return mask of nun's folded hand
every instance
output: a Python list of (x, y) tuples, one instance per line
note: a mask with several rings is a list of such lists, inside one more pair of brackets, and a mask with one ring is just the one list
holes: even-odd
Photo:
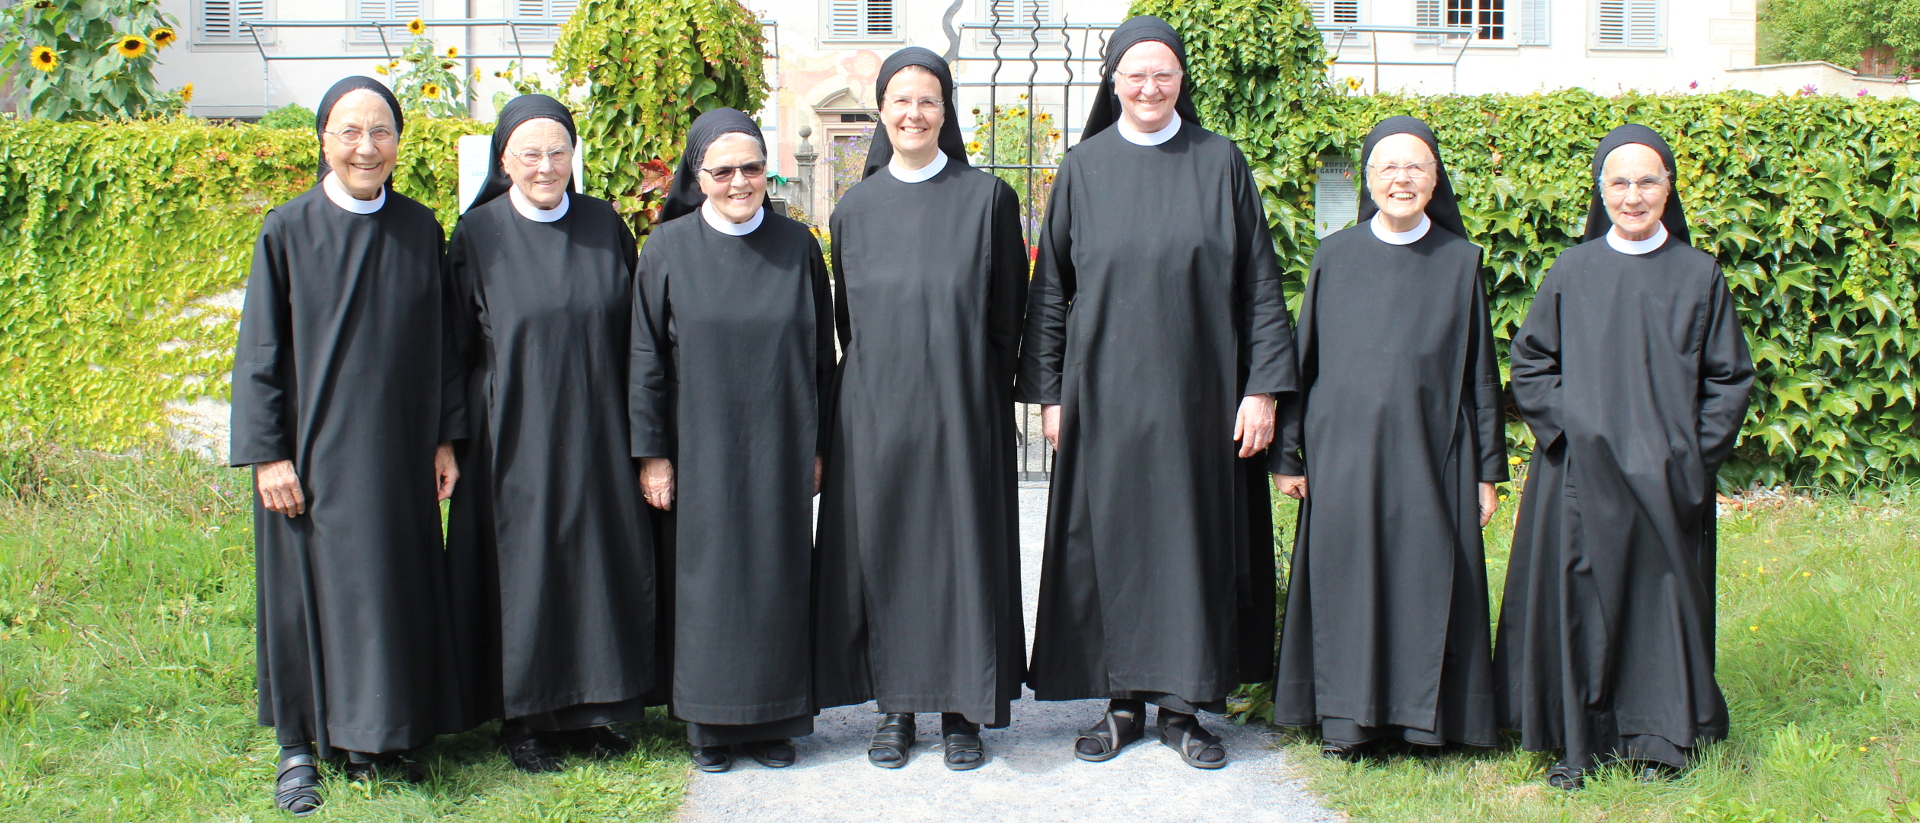
[(451, 442), (442, 442), (437, 447), (434, 460), (438, 499), (445, 500), (450, 499), (460, 475), (457, 460)]
[(303, 491), (291, 459), (256, 465), (256, 485), (263, 505), (267, 510), (285, 515), (290, 518), (304, 514), (306, 509)]
[(649, 504), (661, 510), (671, 510), (675, 491), (674, 469), (670, 459), (662, 457), (642, 457), (639, 481), (643, 494)]
[(1267, 393), (1245, 396), (1240, 406), (1236, 420), (1233, 439), (1242, 444), (1238, 455), (1242, 458), (1252, 457), (1265, 449), (1272, 442), (1275, 425), (1275, 402)]
[(1480, 527), (1487, 526), (1499, 508), (1499, 499), (1496, 484), (1488, 482), (1479, 482), (1479, 491)]
[(817, 454), (814, 465), (813, 480), (813, 494), (819, 494), (821, 490), (822, 484), (824, 461), (823, 456)]
[(1307, 485), (1305, 476), (1297, 476), (1275, 473), (1271, 475), (1275, 486), (1280, 493), (1297, 500), (1305, 499), (1307, 491)]
[(1041, 414), (1043, 435), (1050, 445), (1057, 449), (1060, 425), (1061, 409), (1060, 404), (1043, 405)]

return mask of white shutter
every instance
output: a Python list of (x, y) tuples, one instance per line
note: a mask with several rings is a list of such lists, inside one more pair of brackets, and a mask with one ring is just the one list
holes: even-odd
[(869, 38), (890, 39), (895, 36), (896, 25), (894, 0), (864, 0), (866, 18), (864, 24), (862, 35)]
[[(1419, 27), (1430, 27), (1437, 28), (1443, 26), (1442, 0), (1416, 0), (1415, 9), (1415, 25)], [(1441, 36), (1436, 34), (1422, 34), (1415, 37), (1416, 43), (1433, 44), (1441, 41)]]
[[(404, 27), (405, 22), (423, 17), (422, 0), (354, 0), (355, 19), (366, 20), (398, 20), (402, 25), (387, 28), (387, 42), (397, 48), (402, 47), (412, 39)], [(378, 27), (363, 27), (352, 29), (352, 38), (357, 42), (381, 42)]]
[(1520, 34), (1518, 42), (1522, 45), (1549, 45), (1551, 40), (1550, 35), (1550, 0), (1520, 0)]
[(1335, 155), (1323, 155), (1320, 159), (1314, 191), (1314, 219), (1316, 236), (1322, 238), (1346, 228), (1358, 218), (1358, 198), (1353, 164), (1346, 157)]
[[(565, 20), (570, 18), (578, 5), (577, 0), (514, 0), (513, 19), (544, 19)], [(560, 30), (558, 26), (520, 26), (515, 29), (520, 41), (549, 42), (556, 40)], [(509, 36), (508, 45), (512, 42)]]
[(829, 19), (829, 37), (835, 39), (848, 39), (858, 37), (861, 26), (861, 12), (864, 5), (863, 0), (830, 0)]
[(830, 0), (828, 11), (828, 39), (896, 39), (898, 30), (896, 0)]
[[(253, 37), (241, 22), (266, 20), (266, 0), (198, 0), (195, 5), (195, 41), (205, 43), (253, 43)], [(260, 43), (273, 42), (273, 29), (260, 29), (259, 34)]]
[(1598, 0), (1594, 22), (1593, 41), (1595, 46), (1605, 48), (1659, 48), (1663, 45), (1660, 33), (1660, 0)]

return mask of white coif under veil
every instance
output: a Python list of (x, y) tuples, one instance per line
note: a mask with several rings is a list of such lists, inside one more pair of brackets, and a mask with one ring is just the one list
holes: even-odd
[(1610, 229), (1606, 235), (1607, 242), (1615, 250), (1628, 255), (1642, 255), (1652, 252), (1665, 244), (1670, 235), (1664, 225), (1656, 224), (1656, 234), (1643, 240), (1628, 240), (1621, 236), (1617, 225)]
[(1143, 146), (1157, 146), (1170, 140), (1179, 130), (1183, 121), (1177, 112), (1173, 112), (1169, 124), (1153, 132), (1142, 132), (1132, 129), (1124, 117), (1115, 124), (1122, 137), (1130, 143)]
[(903, 167), (901, 154), (895, 153), (888, 163), (887, 170), (894, 178), (905, 183), (917, 183), (926, 181), (939, 174), (947, 165), (949, 161), (945, 152), (937, 152), (935, 158), (924, 167), (910, 170)]
[(733, 236), (743, 236), (751, 233), (760, 227), (764, 220), (766, 210), (763, 205), (748, 221), (741, 223), (734, 223), (719, 215), (710, 198), (702, 203), (700, 210), (703, 220), (716, 231)]
[(535, 205), (516, 185), (507, 192), (513, 207), (522, 217), (535, 222), (546, 223), (554, 222), (565, 216), (569, 209), (570, 199), (567, 193), (563, 191), (559, 204), (551, 209), (542, 209)]
[(1411, 244), (1425, 237), (1432, 227), (1432, 221), (1426, 214), (1422, 213), (1419, 224), (1413, 229), (1405, 232), (1395, 232), (1386, 228), (1383, 213), (1377, 213), (1369, 222), (1372, 233), (1381, 241), (1391, 245), (1402, 246)]
[(385, 205), (386, 191), (384, 185), (373, 200), (359, 200), (351, 195), (333, 172), (329, 171), (322, 181), (322, 187), (325, 194), (334, 204), (351, 213), (365, 215), (377, 212)]

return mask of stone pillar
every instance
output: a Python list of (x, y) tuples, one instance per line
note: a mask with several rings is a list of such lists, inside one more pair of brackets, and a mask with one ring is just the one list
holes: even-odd
[(800, 141), (793, 154), (798, 173), (797, 178), (801, 191), (795, 200), (800, 203), (810, 220), (820, 220), (820, 215), (814, 185), (814, 171), (818, 154), (808, 140), (812, 133), (811, 127), (802, 124), (797, 131)]

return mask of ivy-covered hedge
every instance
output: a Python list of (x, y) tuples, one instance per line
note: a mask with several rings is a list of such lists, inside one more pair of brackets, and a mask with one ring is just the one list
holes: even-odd
[[(224, 375), (231, 365), (236, 304), (218, 298), (244, 286), (254, 240), (265, 211), (311, 187), (318, 148), (312, 132), (209, 124), (192, 120), (75, 124), (0, 121), (0, 268), (0, 441), (58, 440), (88, 447), (117, 449), (149, 443), (163, 430), (167, 402), (203, 394), (225, 398)], [(491, 124), (455, 120), (409, 122), (394, 183), (399, 191), (431, 205), (449, 226), (456, 215), (458, 135), (490, 132)]]
[[(1735, 295), (1759, 371), (1752, 410), (1726, 479), (1844, 484), (1896, 475), (1920, 475), (1920, 441), (1915, 428), (1920, 331), (1916, 311), (1920, 239), (1920, 103), (1826, 96), (1792, 97), (1748, 94), (1605, 97), (1579, 90), (1548, 94), (1416, 97), (1347, 95), (1325, 82), (1323, 40), (1299, 0), (1140, 0), (1132, 11), (1161, 15), (1183, 33), (1202, 121), (1236, 139), (1254, 164), (1291, 292), (1297, 295), (1316, 247), (1312, 208), (1318, 158), (1325, 153), (1356, 157), (1372, 124), (1394, 114), (1414, 114), (1434, 126), (1473, 240), (1486, 249), (1496, 336), (1503, 346), (1522, 320), (1541, 277), (1561, 252), (1579, 241), (1590, 200), (1589, 164), (1598, 139), (1619, 123), (1641, 122), (1663, 133), (1676, 150), (1678, 191), (1691, 219), (1693, 244), (1719, 258)], [(1509, 436), (1523, 450), (1531, 441), (1516, 420)]]

